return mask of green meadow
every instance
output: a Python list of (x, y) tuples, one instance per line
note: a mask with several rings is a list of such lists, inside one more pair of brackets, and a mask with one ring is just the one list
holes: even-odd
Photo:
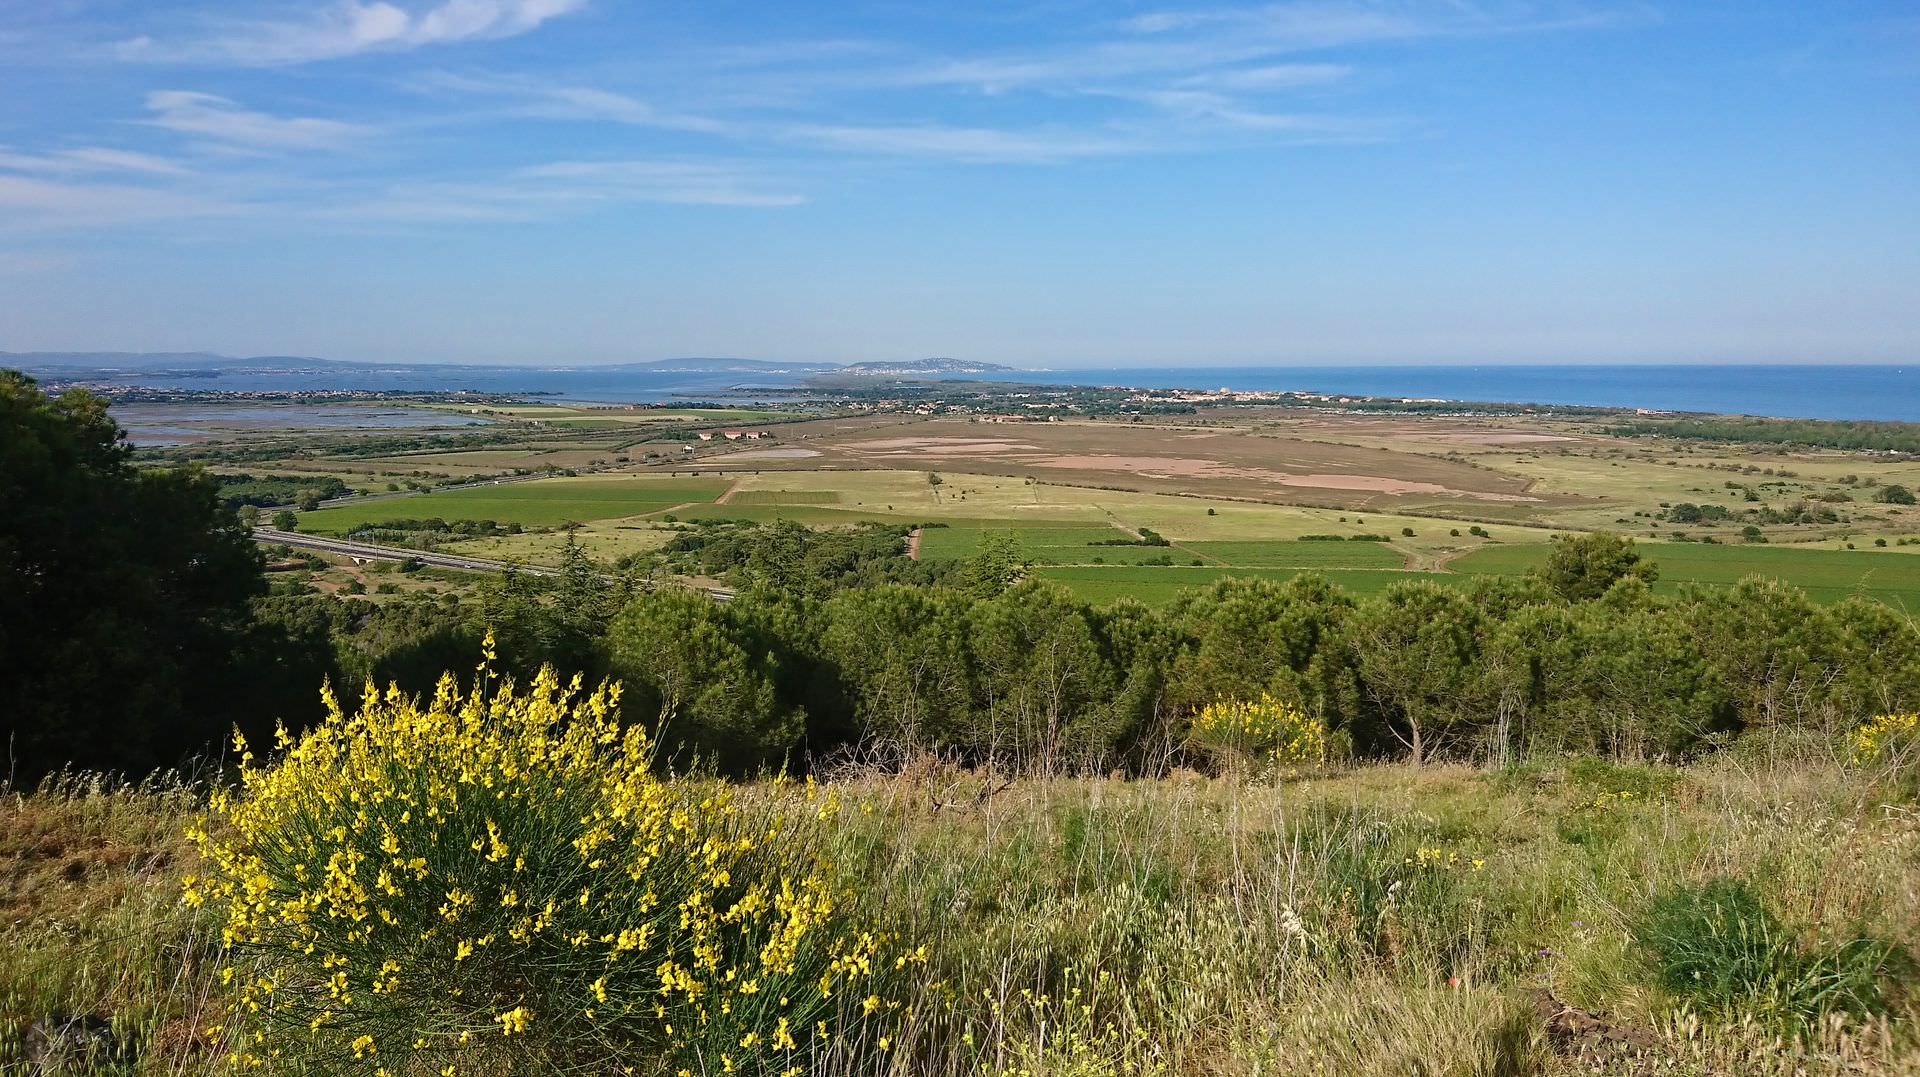
[[(1668, 593), (1687, 583), (1729, 585), (1751, 575), (1771, 576), (1796, 585), (1820, 602), (1837, 602), (1856, 595), (1873, 598), (1910, 609), (1920, 609), (1920, 558), (1903, 551), (1802, 549), (1772, 546), (1681, 543), (1642, 543), (1638, 549), (1661, 569), (1657, 589)], [(1545, 563), (1549, 547), (1540, 543), (1485, 547), (1451, 561), (1450, 569), (1463, 574), (1518, 574)]]
[(300, 514), (301, 530), (340, 534), (370, 523), (403, 518), (474, 519), (543, 527), (636, 515), (688, 503), (710, 503), (726, 489), (726, 482), (716, 479), (641, 478), (628, 476), (594, 476), (519, 482), (370, 501)]

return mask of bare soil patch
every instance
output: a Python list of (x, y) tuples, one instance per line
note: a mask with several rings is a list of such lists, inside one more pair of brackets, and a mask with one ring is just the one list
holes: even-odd
[(703, 462), (712, 463), (747, 460), (781, 460), (814, 458), (823, 455), (819, 450), (803, 448), (780, 448), (776, 449), (759, 449), (728, 453), (709, 458)]
[(907, 455), (994, 455), (1023, 451), (1040, 451), (1040, 446), (1011, 440), (955, 437), (900, 437), (870, 440), (848, 445), (849, 449), (865, 454), (894, 456)]
[(1076, 470), (1108, 470), (1135, 473), (1151, 478), (1237, 478), (1254, 479), (1284, 486), (1394, 494), (1434, 494), (1506, 501), (1539, 501), (1526, 495), (1482, 491), (1462, 490), (1435, 483), (1370, 475), (1322, 473), (1292, 473), (1263, 468), (1234, 465), (1198, 458), (1101, 455), (1060, 455), (1034, 458), (1029, 462), (1036, 466)]

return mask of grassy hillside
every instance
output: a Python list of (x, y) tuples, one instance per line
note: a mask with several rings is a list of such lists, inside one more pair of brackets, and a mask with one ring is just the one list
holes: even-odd
[[(927, 951), (926, 969), (901, 985), (910, 1005), (884, 1052), (871, 1052), (859, 1072), (891, 1074), (1570, 1074), (1592, 1072), (1611, 1035), (1633, 1056), (1608, 1073), (1910, 1074), (1915, 999), (1885, 978), (1892, 1021), (1832, 1019), (1796, 1026), (1817, 992), (1776, 975), (1856, 938), (1920, 945), (1920, 872), (1913, 815), (1857, 770), (1750, 755), (1691, 769), (1619, 767), (1593, 762), (1502, 770), (1366, 768), (1286, 779), (1178, 777), (1154, 781), (1003, 780), (935, 767), (892, 778), (849, 774), (830, 784), (841, 809), (818, 835), (857, 914)], [(181, 836), (202, 792), (178, 787), (127, 789), (77, 782), (7, 800), (0, 826), (0, 1055), (11, 1058), (30, 1022), (55, 1011), (108, 1017), (143, 1074), (221, 1073), (219, 934), (216, 916), (179, 905), (180, 876), (205, 871)], [(1666, 976), (1680, 956), (1647, 942), (1703, 884), (1750, 888), (1745, 915), (1778, 922), (1729, 995), (1690, 995)], [(792, 801), (792, 787), (746, 786), (737, 793), (748, 804)], [(1812, 1040), (1796, 1048), (1779, 1038), (1799, 1026)]]

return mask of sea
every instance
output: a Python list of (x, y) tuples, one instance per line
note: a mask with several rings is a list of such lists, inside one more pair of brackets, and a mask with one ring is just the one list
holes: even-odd
[[(969, 376), (1000, 381), (1080, 385), (1254, 391), (1297, 391), (1434, 400), (1600, 406), (1800, 418), (1920, 421), (1920, 366), (1868, 365), (1492, 365), (1182, 366), (1119, 368), (1034, 368)], [(248, 390), (375, 389), (539, 393), (561, 402), (655, 403), (696, 400), (777, 400), (790, 397), (809, 375), (802, 373), (725, 373), (522, 367), (438, 366), (426, 364), (302, 371), (218, 371), (179, 376), (144, 374), (127, 376), (124, 383), (187, 389)]]

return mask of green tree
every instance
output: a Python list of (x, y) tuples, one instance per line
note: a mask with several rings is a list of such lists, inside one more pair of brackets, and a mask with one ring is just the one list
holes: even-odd
[(1830, 693), (1845, 722), (1856, 723), (1877, 714), (1908, 713), (1920, 708), (1920, 628), (1912, 617), (1879, 602), (1853, 597), (1825, 611), (1836, 630), (1835, 648), (1839, 671)]
[(1320, 574), (1308, 573), (1280, 582), (1263, 579), (1225, 579), (1178, 599), (1170, 614), (1193, 640), (1195, 646), (1177, 656), (1173, 679), (1173, 700), (1190, 712), (1218, 700), (1251, 700), (1267, 693), (1299, 705), (1330, 726), (1337, 726), (1350, 716), (1354, 703), (1354, 685), (1339, 633), (1353, 610), (1352, 600)]
[(782, 763), (801, 740), (805, 715), (779, 707), (774, 684), (776, 659), (772, 654), (751, 649), (752, 640), (721, 605), (702, 592), (681, 588), (666, 588), (636, 596), (612, 621), (608, 635), (610, 666), (629, 691), (627, 709), (630, 714), (659, 713), (664, 724), (664, 738), (739, 775)]
[(1017, 538), (1012, 531), (986, 531), (981, 534), (976, 553), (968, 560), (961, 573), (961, 587), (974, 598), (985, 599), (1000, 595), (1019, 581), (1026, 571), (1027, 563), (1020, 556)]
[(966, 611), (970, 604), (962, 597), (942, 590), (893, 585), (840, 592), (826, 604), (823, 648), (847, 689), (860, 733), (875, 743), (905, 751), (956, 746), (966, 726), (972, 702), (968, 655)]
[(1117, 679), (1117, 685), (1106, 704), (1111, 716), (1105, 723), (1117, 751), (1128, 760), (1134, 773), (1163, 774), (1172, 763), (1180, 744), (1173, 684), (1177, 662), (1190, 646), (1190, 639), (1176, 620), (1128, 597), (1093, 612), (1095, 633), (1106, 661)]
[(222, 736), (257, 703), (234, 690), (253, 645), (249, 599), (266, 591), (261, 555), (208, 474), (196, 470), (139, 470), (103, 399), (77, 389), (52, 398), (22, 373), (0, 370), (0, 650), (7, 672), (0, 682), (0, 734), (9, 744), (16, 774), (27, 778), (68, 765), (137, 772), (178, 761)]
[(1830, 616), (1797, 588), (1769, 578), (1751, 576), (1731, 588), (1690, 587), (1683, 593), (1681, 614), (1685, 629), (1720, 676), (1741, 726), (1750, 729), (1808, 728), (1826, 724), (1826, 706), (1839, 666), (1838, 637)]
[(1115, 678), (1096, 641), (1090, 609), (1057, 585), (1029, 580), (995, 598), (976, 604), (970, 614), (970, 642), (979, 703), (970, 740), (974, 750), (1052, 772), (1067, 766), (1086, 767), (1108, 760), (1118, 739), (1114, 714), (1105, 706)]
[(1380, 596), (1360, 606), (1355, 615), (1345, 621), (1345, 636), (1352, 651), (1362, 693), (1377, 707), (1384, 738), (1405, 747), (1414, 766), (1487, 721), (1499, 685), (1486, 675), (1482, 660), (1483, 615), (1464, 595), (1425, 580), (1391, 584)]
[(1552, 537), (1548, 560), (1541, 574), (1548, 584), (1562, 597), (1570, 601), (1590, 601), (1601, 596), (1620, 579), (1633, 576), (1652, 584), (1658, 577), (1656, 566), (1644, 560), (1636, 550), (1632, 539), (1606, 532), (1596, 532), (1582, 535), (1557, 535)]
[(290, 510), (283, 509), (275, 512), (271, 518), (272, 527), (282, 531), (295, 531), (298, 527), (298, 517), (296, 513)]
[(1915, 494), (1905, 486), (1897, 484), (1890, 484), (1883, 487), (1876, 496), (1876, 500), (1883, 503), (1902, 505), (1914, 505), (1916, 501)]

